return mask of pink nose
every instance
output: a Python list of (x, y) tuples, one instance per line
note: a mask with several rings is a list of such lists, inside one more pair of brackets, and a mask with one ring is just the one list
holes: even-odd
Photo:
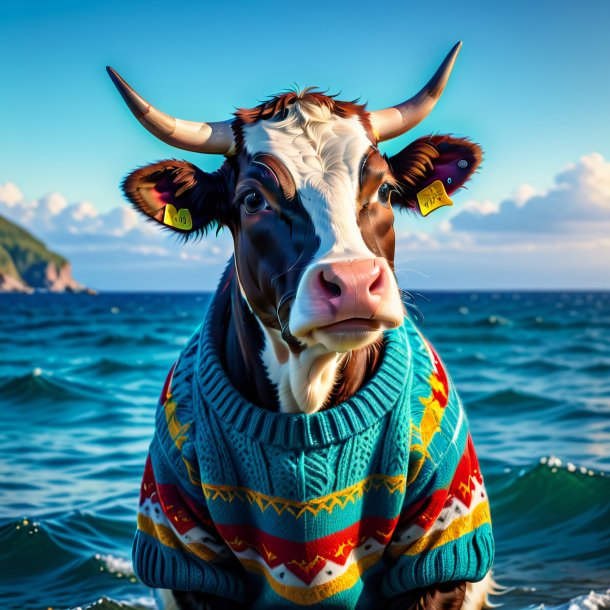
[(373, 317), (389, 287), (387, 264), (383, 264), (380, 260), (372, 258), (341, 262), (321, 263), (311, 276), (312, 299), (318, 298), (327, 302), (337, 322), (352, 318), (360, 318), (369, 319)]

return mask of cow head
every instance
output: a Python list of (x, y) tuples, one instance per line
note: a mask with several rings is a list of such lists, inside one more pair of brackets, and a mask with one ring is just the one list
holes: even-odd
[(400, 135), (422, 120), (431, 110), (445, 86), (459, 48), (459, 43), (449, 54), (429, 83), (413, 98), (394, 107), (371, 113), (355, 102), (344, 102), (311, 89), (277, 95), (254, 109), (239, 110), (232, 121), (221, 123), (195, 123), (176, 119), (158, 111), (134, 92), (113, 70), (108, 71), (133, 113), (152, 133), (168, 143), (184, 149), (226, 155), (226, 161), (216, 173), (206, 173), (186, 161), (164, 161), (137, 170), (127, 177), (123, 187), (128, 198), (144, 213), (185, 236), (204, 232), (211, 227), (227, 227), (233, 235), (236, 277), (243, 296), (265, 332), (269, 348), (263, 356), (284, 410), (298, 409), (310, 413), (324, 407), (345, 354), (378, 341), (384, 331), (403, 323), (404, 312), (393, 270), (395, 244), (393, 224), (395, 209), (418, 210), (418, 193), (439, 180), (448, 195), (461, 187), (480, 163), (481, 150), (468, 140), (435, 135), (417, 140), (390, 159), (380, 153), (377, 143)]

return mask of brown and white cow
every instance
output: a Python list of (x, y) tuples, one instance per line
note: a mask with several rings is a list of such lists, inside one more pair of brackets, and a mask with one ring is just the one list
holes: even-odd
[[(468, 140), (442, 136), (420, 138), (389, 159), (378, 150), (379, 143), (401, 135), (424, 119), (440, 98), (460, 47), (458, 42), (422, 91), (404, 103), (372, 113), (355, 102), (343, 102), (312, 89), (278, 95), (253, 109), (238, 109), (233, 120), (217, 123), (199, 123), (180, 120), (160, 112), (137, 94), (114, 70), (107, 68), (112, 80), (137, 119), (156, 136), (170, 145), (186, 150), (225, 155), (225, 161), (216, 172), (206, 173), (190, 163), (170, 159), (134, 171), (124, 182), (124, 192), (141, 212), (187, 237), (199, 235), (215, 227), (227, 227), (232, 233), (235, 253), (227, 269), (221, 290), (226, 310), (222, 359), (231, 382), (250, 402), (281, 411), (311, 413), (331, 407), (351, 397), (374, 372), (380, 357), (382, 331), (401, 325), (405, 314), (394, 272), (394, 209), (418, 210), (418, 192), (440, 180), (448, 195), (462, 187), (481, 161), (481, 148)], [(464, 599), (465, 583), (449, 583), (411, 594), (400, 606), (460, 608)], [(193, 602), (193, 596), (182, 595), (182, 608)]]

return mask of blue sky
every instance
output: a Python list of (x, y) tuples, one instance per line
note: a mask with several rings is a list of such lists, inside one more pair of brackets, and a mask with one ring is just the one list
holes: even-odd
[[(13, 183), (27, 202), (53, 192), (62, 194), (67, 203), (89, 201), (101, 215), (123, 204), (117, 185), (126, 173), (137, 166), (166, 157), (186, 158), (207, 170), (217, 167), (220, 159), (175, 150), (154, 139), (130, 115), (104, 71), (105, 64), (112, 65), (145, 97), (167, 113), (187, 119), (223, 120), (238, 106), (251, 106), (264, 97), (297, 83), (341, 91), (342, 99), (363, 98), (372, 109), (394, 104), (414, 93), (426, 81), (456, 40), (465, 42), (444, 95), (431, 116), (410, 133), (384, 146), (385, 152), (394, 153), (416, 137), (432, 132), (466, 135), (481, 143), (486, 153), (484, 167), (466, 191), (456, 197), (454, 210), (437, 212), (424, 223), (403, 217), (397, 226), (405, 237), (431, 235), (437, 245), (452, 218), (461, 213), (460, 204), (473, 200), (471, 214), (513, 198), (522, 184), (530, 185), (538, 195), (551, 187), (567, 166), (594, 152), (610, 160), (610, 81), (607, 68), (610, 61), (610, 3), (600, 1), (583, 3), (580, 8), (573, 2), (449, 2), (345, 3), (327, 2), (183, 2), (24, 2), (1, 7), (0, 34), (1, 121), (0, 184)], [(454, 269), (464, 287), (504, 287), (535, 282), (530, 259), (524, 258), (522, 271), (507, 264), (501, 276), (484, 276), (465, 269), (481, 256), (463, 260), (464, 270)], [(555, 287), (578, 287), (584, 282), (610, 288), (610, 275), (595, 256), (597, 266), (591, 274), (586, 256), (573, 271), (540, 269)], [(436, 254), (410, 248), (413, 239), (405, 247), (416, 262), (424, 288), (447, 286), (445, 245)], [(98, 265), (96, 272), (82, 265), (83, 281), (112, 289), (134, 284), (127, 277)], [(207, 287), (215, 284), (219, 263), (200, 275)], [(524, 257), (520, 239), (512, 242), (516, 262)], [(481, 235), (462, 219), (458, 223), (463, 234)], [(60, 252), (63, 240), (43, 233)], [(178, 282), (180, 288), (193, 274), (185, 271)], [(565, 229), (558, 239), (575, 241)], [(550, 264), (556, 259), (547, 252), (541, 259)], [(583, 169), (582, 183), (593, 180)], [(220, 257), (230, 248), (225, 238)], [(77, 253), (71, 257), (78, 272)]]

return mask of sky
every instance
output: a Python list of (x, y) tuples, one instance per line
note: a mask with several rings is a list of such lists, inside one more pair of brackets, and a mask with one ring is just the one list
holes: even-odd
[(443, 97), (429, 117), (411, 132), (381, 146), (383, 152), (396, 153), (414, 139), (432, 132), (471, 137), (485, 149), (484, 166), (449, 208), (443, 208), (424, 219), (404, 215), (397, 220), (397, 276), (405, 289), (610, 288), (610, 84), (607, 67), (610, 60), (610, 2), (569, 2), (402, 2), (378, 4), (359, 2), (181, 2), (23, 2), (0, 6), (0, 213), (23, 224), (72, 261), (76, 278), (97, 289), (212, 290), (232, 249), (228, 234), (185, 247), (139, 220), (123, 201), (117, 185), (131, 169), (164, 158), (183, 158), (210, 172), (221, 164), (220, 158), (172, 149), (144, 130), (129, 112), (104, 71), (111, 64), (142, 95), (166, 113), (192, 120), (225, 120), (238, 107), (248, 107), (286, 87), (316, 85), (340, 94), (341, 99), (361, 98), (373, 109), (396, 104), (418, 91), (458, 39), (464, 43)]

